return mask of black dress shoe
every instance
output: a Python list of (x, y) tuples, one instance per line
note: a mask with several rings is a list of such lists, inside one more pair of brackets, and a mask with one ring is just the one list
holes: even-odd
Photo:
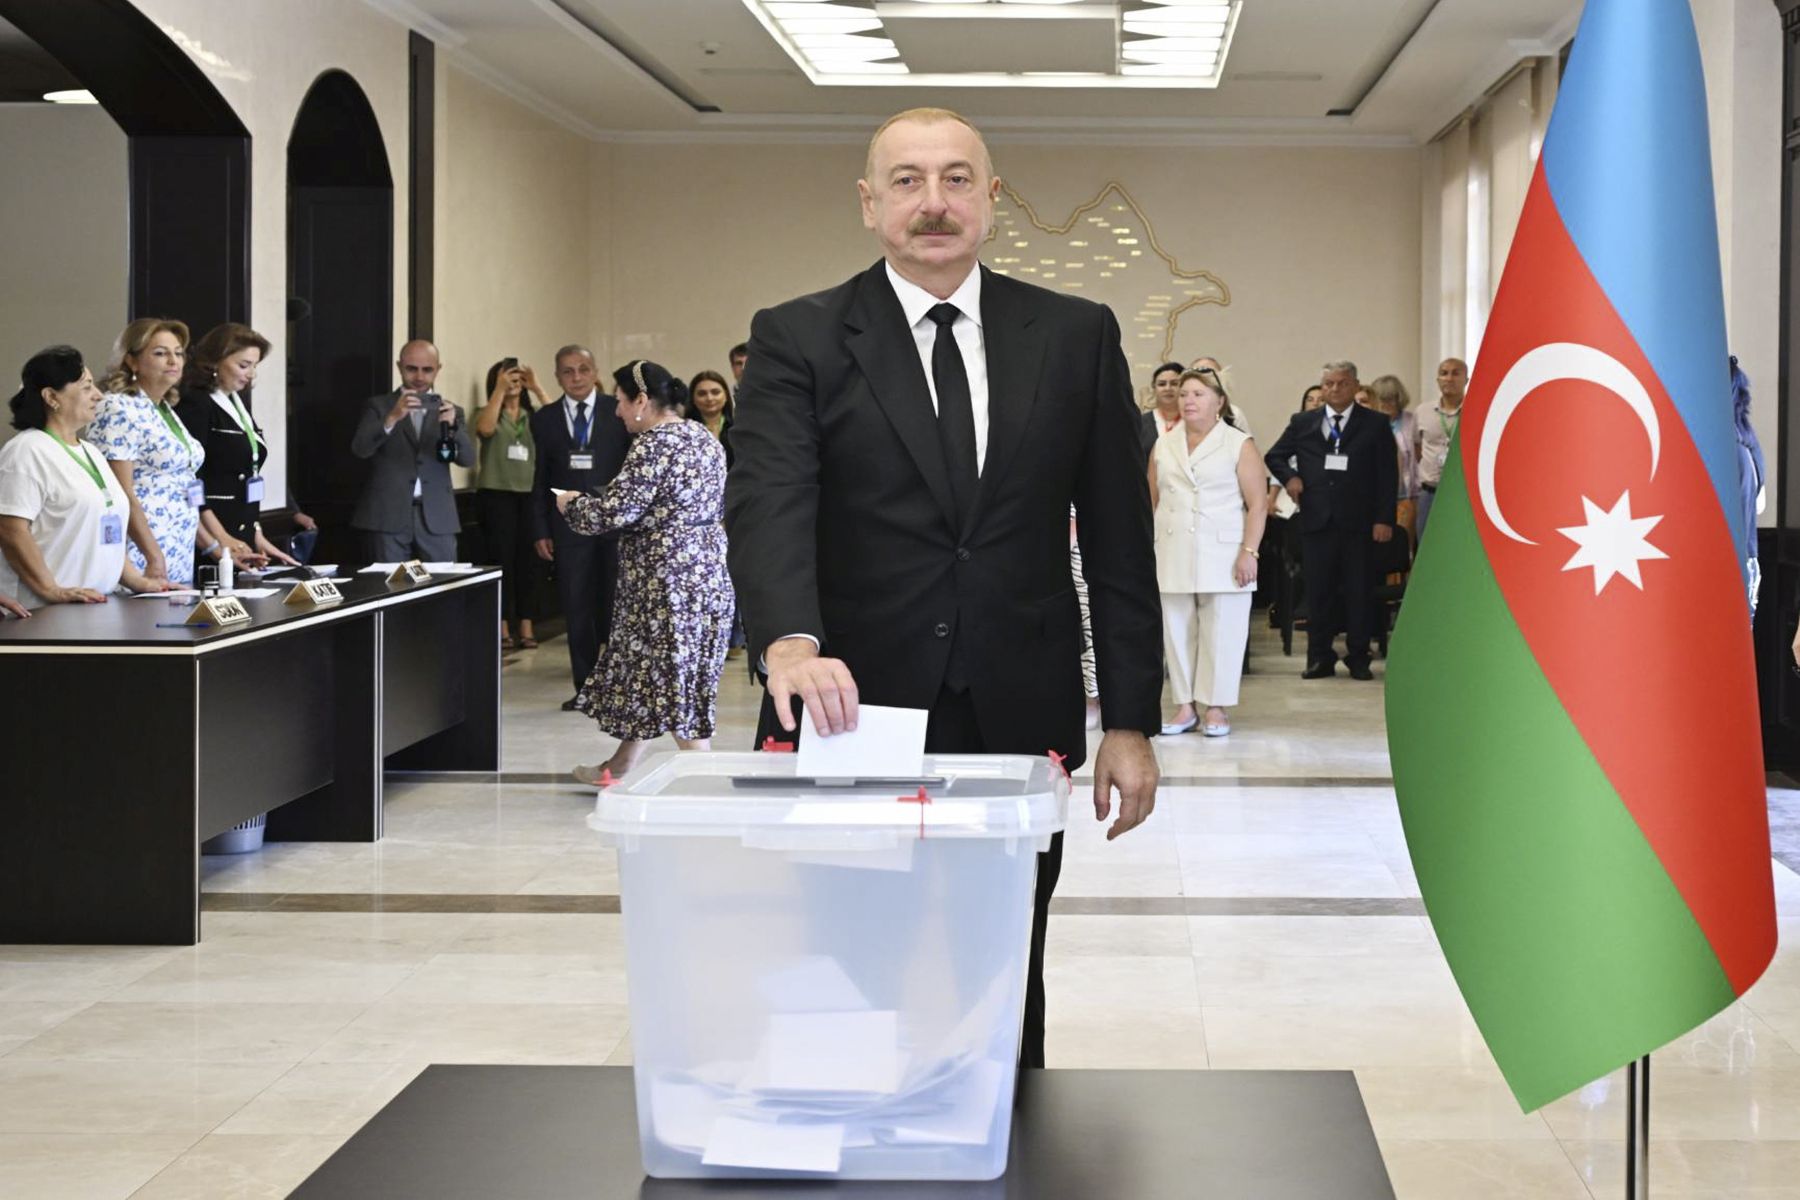
[(561, 704), (561, 710), (567, 712), (576, 710), (578, 697), (573, 696)]
[(1352, 679), (1363, 681), (1372, 681), (1374, 677), (1369, 664), (1353, 664), (1349, 666), (1349, 674)]
[(1302, 673), (1302, 679), (1318, 679), (1334, 677), (1336, 673), (1335, 668), (1335, 663), (1321, 663), (1308, 666)]

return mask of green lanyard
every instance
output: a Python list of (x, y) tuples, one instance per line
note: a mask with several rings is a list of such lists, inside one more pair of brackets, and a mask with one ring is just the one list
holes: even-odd
[[(1435, 410), (1443, 433), (1447, 442), (1451, 440), (1453, 436), (1452, 424), (1447, 420), (1443, 410), (1439, 408)], [(1460, 419), (1460, 406), (1454, 415), (1459, 425)]]
[(193, 454), (193, 446), (178, 420), (165, 402), (157, 401), (155, 405), (165, 423), (178, 438), (192, 459)]
[(99, 468), (93, 461), (85, 446), (81, 446), (81, 453), (78, 457), (75, 451), (58, 436), (51, 434), (57, 443), (71, 459), (86, 472), (105, 497), (106, 506), (110, 508), (114, 503), (112, 495), (104, 481)]
[(236, 420), (249, 440), (252, 447), (253, 462), (261, 456), (262, 445), (255, 431), (254, 423), (250, 419), (238, 396), (234, 393), (227, 393), (228, 397), (234, 410)]

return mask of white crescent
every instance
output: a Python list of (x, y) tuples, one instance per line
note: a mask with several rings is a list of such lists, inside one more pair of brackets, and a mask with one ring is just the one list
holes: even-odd
[(1640, 419), (1649, 438), (1651, 453), (1650, 478), (1654, 478), (1660, 458), (1660, 422), (1649, 394), (1637, 377), (1618, 360), (1593, 347), (1572, 343), (1551, 343), (1538, 346), (1520, 357), (1509, 370), (1494, 395), (1483, 430), (1478, 455), (1478, 494), (1484, 511), (1499, 531), (1513, 540), (1534, 546), (1537, 542), (1518, 533), (1503, 516), (1495, 491), (1494, 472), (1502, 438), (1512, 416), (1528, 395), (1545, 384), (1566, 379), (1584, 380), (1602, 386), (1622, 398)]

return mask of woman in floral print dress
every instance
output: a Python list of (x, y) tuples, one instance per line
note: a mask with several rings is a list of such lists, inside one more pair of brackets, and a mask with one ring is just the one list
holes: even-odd
[(617, 414), (635, 436), (619, 473), (598, 496), (560, 491), (555, 499), (573, 530), (587, 535), (619, 531), (619, 571), (613, 627), (603, 655), (577, 697), (577, 709), (593, 717), (603, 731), (620, 739), (616, 752), (600, 767), (578, 766), (573, 774), (583, 782), (598, 784), (605, 769), (620, 777), (634, 765), (650, 740), (671, 732), (682, 749), (710, 749), (719, 681), (729, 642), (734, 596), (726, 566), (726, 540), (721, 521), (727, 462), (718, 441), (702, 425), (684, 419), (688, 389), (658, 364), (637, 360), (614, 372)]

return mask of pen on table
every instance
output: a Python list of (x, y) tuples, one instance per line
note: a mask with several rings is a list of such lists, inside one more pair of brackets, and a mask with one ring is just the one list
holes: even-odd
[(155, 628), (209, 628), (213, 627), (211, 622), (198, 622), (190, 624), (186, 622), (175, 622), (173, 623), (157, 623)]

